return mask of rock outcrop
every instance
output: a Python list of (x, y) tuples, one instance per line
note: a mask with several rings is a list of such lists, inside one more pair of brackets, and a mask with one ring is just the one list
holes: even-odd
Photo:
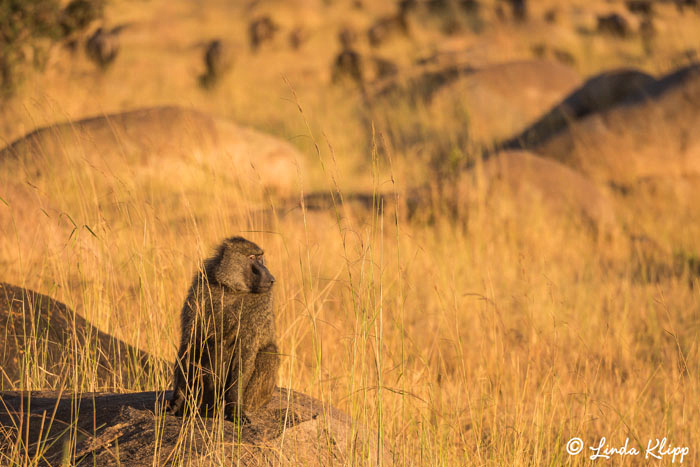
[(535, 121), (549, 109), (581, 84), (580, 78), (576, 71), (564, 64), (543, 60), (525, 60), (492, 65), (463, 74), (434, 93), (430, 106), (449, 111), (457, 107), (468, 115), (470, 137), (480, 143), (489, 144), (522, 130)]
[(649, 177), (666, 177), (693, 176), (700, 173), (700, 120), (700, 67), (696, 65), (679, 70), (652, 83), (631, 98), (607, 109), (573, 121), (565, 129), (526, 146), (529, 150), (558, 161), (585, 174), (594, 180), (619, 186), (627, 186)]
[[(377, 451), (374, 438), (342, 412), (317, 400), (292, 390), (277, 388), (270, 403), (263, 409), (250, 415), (251, 423), (242, 426), (217, 418), (183, 418), (165, 414), (163, 400), (171, 394), (167, 392), (147, 392), (124, 394), (60, 394), (56, 392), (0, 392), (0, 432), (5, 433), (4, 439), (0, 438), (0, 459), (42, 458), (45, 465), (61, 465), (65, 461), (72, 465), (128, 466), (133, 467), (160, 465), (238, 465), (247, 466), (270, 465), (327, 465), (355, 463), (377, 464)], [(385, 449), (383, 459), (385, 465), (391, 465), (390, 453)], [(24, 446), (21, 440), (29, 440), (29, 446)]]
[(140, 109), (88, 118), (76, 121), (56, 124), (38, 129), (13, 142), (0, 151), (0, 167), (7, 164), (19, 164), (20, 171), (37, 176), (50, 164), (62, 164), (68, 161), (83, 161), (98, 170), (110, 173), (116, 171), (115, 167), (123, 163), (133, 172), (143, 167), (161, 171), (171, 164), (207, 165), (216, 168), (227, 167), (230, 175), (243, 185), (252, 182), (270, 188), (286, 190), (293, 186), (297, 176), (297, 166), (303, 161), (300, 153), (285, 141), (195, 110), (172, 106)]
[(146, 382), (149, 374), (167, 364), (145, 352), (107, 334), (94, 327), (81, 316), (64, 304), (38, 292), (0, 282), (0, 369), (2, 367), (0, 388), (7, 389), (26, 388), (38, 385), (42, 388), (69, 387), (124, 387)]

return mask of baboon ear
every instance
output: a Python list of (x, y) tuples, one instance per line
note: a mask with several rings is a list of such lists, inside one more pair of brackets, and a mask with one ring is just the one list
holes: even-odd
[(239, 255), (230, 248), (224, 248), (223, 250), (221, 259), (218, 266), (215, 271), (215, 278), (217, 282), (233, 290), (246, 291), (248, 287), (245, 281), (244, 272)]

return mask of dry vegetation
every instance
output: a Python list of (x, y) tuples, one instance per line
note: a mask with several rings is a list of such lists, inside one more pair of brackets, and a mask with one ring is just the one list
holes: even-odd
[[(0, 108), (0, 138), (6, 143), (47, 124), (142, 107), (171, 104), (194, 108), (273, 135), (294, 144), (301, 155), (292, 187), (270, 192), (254, 174), (240, 181), (238, 168), (224, 156), (207, 161), (206, 154), (182, 154), (157, 160), (127, 157), (128, 147), (91, 163), (83, 149), (45, 154), (39, 167), (0, 161), (0, 281), (34, 289), (68, 304), (101, 330), (164, 359), (173, 360), (179, 336), (179, 311), (196, 265), (224, 237), (240, 233), (264, 247), (276, 284), (279, 347), (284, 354), (278, 384), (328, 402), (350, 414), (359, 428), (371, 427), (399, 465), (589, 465), (586, 455), (568, 456), (565, 443), (576, 435), (592, 446), (605, 436), (611, 445), (646, 448), (647, 440), (666, 436), (673, 446), (689, 446), (684, 464), (700, 464), (700, 348), (700, 189), (694, 177), (648, 177), (623, 187), (597, 186), (616, 219), (594, 227), (574, 209), (548, 209), (547, 190), (536, 191), (526, 204), (482, 186), (477, 175), (469, 196), (455, 198), (450, 188), (480, 153), (470, 129), (470, 109), (444, 94), (429, 102), (408, 94), (374, 99), (372, 85), (331, 84), (331, 66), (340, 46), (335, 36), (345, 26), (363, 32), (377, 18), (395, 11), (394, 2), (297, 0), (252, 2), (163, 0), (110, 0), (105, 9), (107, 27), (122, 25), (120, 56), (104, 71), (77, 52), (54, 46), (46, 69), (29, 75)], [(467, 16), (454, 34), (444, 23), (450, 15), (413, 17), (410, 37), (397, 36), (373, 50), (362, 32), (356, 50), (396, 61), (401, 79), (434, 69), (441, 60), (472, 67), (536, 57), (554, 49), (581, 78), (615, 67), (637, 67), (656, 76), (687, 64), (700, 39), (700, 13), (665, 3), (657, 4), (657, 33), (652, 49), (637, 33), (622, 39), (594, 32), (596, 11), (625, 11), (623, 2), (531, 1), (529, 22), (499, 19), (495, 2), (485, 0), (478, 24)], [(35, 369), (36, 359), (27, 359), (22, 386), (1, 389), (60, 389), (66, 392), (159, 390), (171, 385), (167, 368), (137, 387), (100, 387), (94, 378), (72, 378), (69, 388)], [(233, 69), (208, 89), (199, 86), (206, 44), (219, 37), (235, 49)], [(302, 192), (331, 191), (337, 200), (354, 192), (395, 193), (368, 207), (336, 204), (317, 211), (297, 206)], [(248, 42), (248, 20), (269, 13), (279, 25), (278, 35), (253, 53)], [(309, 36), (297, 49), (289, 46), (286, 34), (302, 26)], [(34, 465), (17, 446), (14, 458), (0, 457), (0, 464)], [(505, 115), (519, 82), (513, 80), (498, 104)], [(421, 186), (419, 211), (409, 217), (408, 193)], [(639, 465), (643, 456), (606, 460), (614, 465)], [(478, 138), (488, 133), (488, 121), (476, 117)], [(76, 373), (95, 371), (89, 362), (71, 369)], [(554, 24), (542, 19), (550, 9), (558, 10)], [(504, 120), (493, 123), (502, 138)], [(345, 462), (364, 464), (362, 455)]]

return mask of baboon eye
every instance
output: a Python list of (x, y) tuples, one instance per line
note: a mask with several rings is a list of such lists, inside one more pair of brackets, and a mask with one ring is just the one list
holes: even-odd
[(254, 262), (256, 259), (256, 255), (249, 255), (249, 257), (248, 257), (251, 262)]
[(264, 265), (264, 259), (263, 255), (259, 255), (258, 254), (257, 259), (260, 263)]

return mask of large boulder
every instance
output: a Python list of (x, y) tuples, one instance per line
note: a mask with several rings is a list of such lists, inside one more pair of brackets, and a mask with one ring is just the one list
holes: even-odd
[(700, 134), (697, 130), (700, 126), (700, 66), (693, 66), (678, 71), (646, 86), (643, 93), (601, 112), (594, 113), (573, 122), (563, 130), (528, 147), (531, 151), (563, 163), (584, 173), (592, 179), (620, 186), (627, 186), (648, 177), (691, 176), (700, 174)]
[(0, 282), (0, 335), (3, 343), (0, 349), (0, 389), (28, 388), (83, 387), (121, 387), (147, 383), (150, 374), (167, 364), (153, 356), (105, 333), (96, 328), (64, 304), (38, 292)]
[(443, 86), (434, 93), (430, 105), (434, 112), (445, 112), (452, 114), (466, 113), (468, 122), (470, 138), (481, 143), (488, 144), (507, 137), (524, 129), (549, 109), (581, 84), (581, 79), (575, 70), (564, 64), (543, 60), (529, 60), (496, 64), (462, 74), (456, 79)]
[(141, 109), (93, 117), (71, 122), (60, 123), (38, 129), (13, 142), (0, 151), (0, 165), (15, 164), (31, 175), (38, 176), (50, 164), (62, 164), (66, 161), (84, 161), (99, 170), (113, 173), (117, 165), (124, 164), (133, 171), (140, 167), (154, 170), (167, 170), (169, 165), (183, 163), (193, 165), (201, 164), (226, 172), (244, 186), (248, 182), (258, 183), (266, 187), (285, 190), (293, 187), (302, 158), (299, 152), (286, 142), (251, 129), (190, 109), (172, 106)]
[(491, 205), (504, 202), (510, 205), (513, 212), (529, 216), (535, 212), (585, 223), (597, 231), (610, 228), (615, 220), (614, 210), (607, 194), (587, 178), (573, 170), (555, 161), (545, 159), (524, 151), (505, 151), (489, 158), (478, 166), (465, 173), (458, 185), (460, 191), (459, 200), (479, 198)]
[(525, 148), (536, 145), (565, 129), (572, 122), (587, 116), (591, 114), (604, 111), (622, 102), (639, 99), (646, 95), (648, 88), (658, 81), (652, 76), (636, 69), (621, 69), (603, 72), (592, 77), (520, 134), (501, 144), (501, 148), (508, 149)]
[[(35, 459), (40, 448), (47, 465), (95, 465), (106, 466), (127, 465), (133, 467), (160, 465), (239, 465), (246, 466), (269, 465), (324, 465), (366, 463), (374, 465), (378, 463), (375, 438), (341, 411), (296, 391), (278, 388), (269, 404), (263, 409), (250, 415), (251, 423), (243, 426), (216, 418), (183, 418), (165, 414), (163, 401), (170, 393), (147, 392), (124, 394), (62, 394), (55, 392), (0, 392), (0, 431), (10, 434), (0, 444), (0, 456), (17, 459)], [(391, 458), (386, 449), (383, 456), (384, 465), (391, 465)], [(22, 442), (25, 438), (31, 440), (26, 450)], [(21, 438), (17, 431), (17, 426), (22, 427)]]
[[(368, 113), (366, 117), (366, 133), (368, 143), (382, 145), (389, 142), (388, 150), (403, 154), (408, 158), (418, 158), (441, 170), (466, 166), (483, 147), (490, 148), (495, 143), (524, 129), (582, 83), (575, 70), (563, 64), (544, 60), (527, 60), (493, 64), (476, 69), (461, 65), (453, 65), (408, 76), (403, 75), (379, 86), (368, 97)], [(374, 138), (374, 127), (379, 128), (384, 137)]]

